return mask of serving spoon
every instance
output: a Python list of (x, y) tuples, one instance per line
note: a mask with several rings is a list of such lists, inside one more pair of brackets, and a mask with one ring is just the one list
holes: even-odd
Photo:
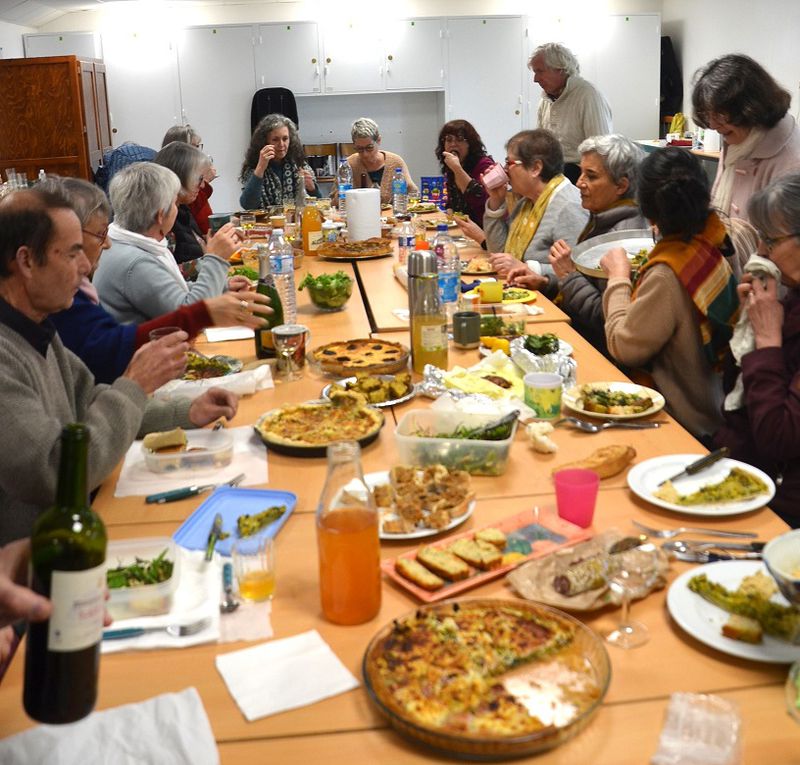
[(579, 429), (589, 433), (598, 433), (606, 429), (611, 428), (642, 429), (655, 429), (668, 422), (664, 421), (652, 421), (636, 423), (613, 421), (609, 421), (598, 424), (589, 422), (576, 417), (566, 416), (554, 423), (557, 425), (563, 422), (567, 422), (573, 425)]

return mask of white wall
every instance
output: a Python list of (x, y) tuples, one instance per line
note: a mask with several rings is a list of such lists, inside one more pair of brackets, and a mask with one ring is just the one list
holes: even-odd
[(6, 22), (0, 20), (0, 58), (8, 59), (13, 58), (19, 58), (24, 56), (23, 43), (22, 35), (36, 32), (36, 29)]
[(797, 39), (800, 28), (800, 4), (795, 0), (728, 0), (724, 2), (699, 3), (694, 0), (663, 0), (662, 34), (671, 36), (682, 70), (684, 85), (684, 114), (691, 115), (691, 81), (696, 70), (715, 57), (728, 53), (744, 53), (759, 61), (792, 95), (792, 112), (797, 116), (800, 103), (798, 92), (800, 85), (800, 59), (797, 55)]

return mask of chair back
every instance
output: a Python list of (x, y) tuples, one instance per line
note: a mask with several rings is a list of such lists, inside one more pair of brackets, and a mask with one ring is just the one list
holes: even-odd
[(274, 113), (282, 114), (290, 119), (299, 127), (298, 113), (294, 94), (290, 90), (280, 87), (260, 89), (254, 94), (251, 107), (251, 134), (259, 121), (266, 115)]

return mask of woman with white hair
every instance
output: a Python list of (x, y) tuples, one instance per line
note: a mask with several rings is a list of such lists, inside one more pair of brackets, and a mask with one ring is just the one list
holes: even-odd
[(240, 205), (245, 209), (261, 209), (295, 202), (300, 194), (319, 197), (320, 193), (313, 172), (307, 163), (297, 128), (293, 121), (284, 115), (272, 113), (262, 118), (254, 130), (243, 163), (240, 176), (243, 187), (240, 197)]
[(559, 43), (545, 43), (534, 50), (528, 65), (534, 74), (534, 82), (540, 85), (544, 93), (540, 100), (537, 115), (538, 128), (548, 129), (555, 133), (562, 145), (565, 165), (564, 173), (571, 182), (575, 183), (580, 173), (579, 163), (580, 157), (578, 148), (580, 143), (591, 136), (609, 134), (613, 131), (611, 110), (605, 98), (592, 84), (580, 77), (580, 68), (577, 58), (569, 49)]
[[(375, 121), (366, 117), (360, 117), (351, 125), (351, 136), (355, 151), (347, 159), (353, 173), (353, 188), (379, 188), (382, 204), (392, 203), (392, 190), (391, 185), (397, 168), (401, 169), (405, 178), (409, 194), (418, 194), (418, 188), (412, 179), (406, 163), (400, 155), (380, 149), (381, 137), (379, 127)], [(338, 187), (333, 194), (334, 201), (338, 195)]]
[(239, 276), (228, 278), (229, 258), (240, 245), (240, 238), (232, 225), (226, 224), (208, 242), (205, 254), (199, 260), (199, 271), (196, 282), (187, 283), (167, 245), (166, 234), (172, 230), (177, 214), (177, 206), (181, 183), (173, 171), (154, 163), (136, 163), (125, 168), (115, 175), (110, 185), (110, 197), (116, 218), (106, 232), (112, 244), (109, 252), (100, 262), (93, 281), (103, 307), (118, 321), (140, 323), (194, 302), (221, 295), (225, 290), (238, 291), (250, 289), (249, 280)]
[[(210, 157), (208, 157), (208, 165), (204, 173), (204, 183), (200, 186), (195, 200), (187, 205), (202, 235), (205, 236), (209, 231), (209, 217), (213, 212), (208, 200), (214, 192), (211, 183), (218, 175)], [(171, 126), (166, 132), (162, 142), (162, 148), (173, 142), (180, 142), (188, 144), (201, 151), (203, 150), (203, 143), (201, 135), (189, 124)]]
[[(639, 165), (644, 157), (644, 151), (621, 133), (585, 139), (579, 147), (581, 173), (576, 184), (581, 197), (581, 204), (589, 213), (589, 219), (577, 239), (577, 243), (614, 231), (649, 228), (649, 224), (642, 214), (635, 198)], [(576, 270), (572, 258), (572, 247), (562, 237), (550, 247), (549, 262), (557, 279), (562, 298), (561, 308), (572, 317), (575, 328), (599, 350), (606, 353), (602, 293), (605, 281), (588, 278)], [(540, 288), (535, 276), (526, 266), (514, 268), (507, 276), (509, 283), (520, 287)]]

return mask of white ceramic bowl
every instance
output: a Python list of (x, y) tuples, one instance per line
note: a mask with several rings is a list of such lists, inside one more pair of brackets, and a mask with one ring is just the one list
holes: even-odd
[(765, 547), (763, 551), (763, 559), (768, 569), (777, 583), (784, 597), (796, 606), (800, 606), (800, 528), (785, 533), (771, 540)]

